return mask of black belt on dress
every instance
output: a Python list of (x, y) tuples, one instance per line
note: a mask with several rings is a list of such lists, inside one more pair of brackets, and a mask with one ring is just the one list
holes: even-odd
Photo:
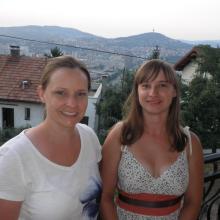
[(181, 198), (182, 200), (183, 195), (177, 197), (172, 199), (161, 201), (145, 201), (132, 198), (126, 197), (128, 196), (122, 195), (119, 191), (118, 198), (118, 199), (125, 203), (129, 204), (130, 205), (139, 206), (147, 208), (163, 208), (173, 206), (180, 202)]

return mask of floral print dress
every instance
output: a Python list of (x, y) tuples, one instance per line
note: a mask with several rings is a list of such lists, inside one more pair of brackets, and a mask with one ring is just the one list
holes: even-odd
[[(186, 190), (188, 185), (189, 178), (188, 169), (188, 162), (187, 157), (186, 150), (182, 151), (179, 155), (177, 159), (161, 176), (157, 177), (153, 177), (150, 173), (134, 156), (126, 145), (122, 150), (121, 158), (118, 169), (118, 188), (126, 192), (135, 194), (138, 193), (164, 194), (169, 195), (175, 195), (179, 196), (183, 194)], [(117, 206), (117, 212), (119, 220), (178, 220), (179, 210), (167, 216), (149, 216), (137, 214), (127, 211)]]

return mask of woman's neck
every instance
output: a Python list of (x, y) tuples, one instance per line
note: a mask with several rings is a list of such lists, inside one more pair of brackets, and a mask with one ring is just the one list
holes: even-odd
[(157, 135), (167, 133), (167, 118), (162, 116), (163, 117), (159, 116), (160, 117), (156, 116), (152, 116), (148, 117), (144, 117), (144, 128), (145, 132), (146, 132), (153, 135)]
[(45, 122), (42, 122), (37, 128), (40, 133), (44, 133), (44, 136), (46, 136), (53, 141), (57, 143), (62, 142), (62, 143), (72, 141), (74, 137), (75, 136), (77, 131), (75, 127), (74, 126), (71, 128), (61, 128), (58, 126), (54, 124), (52, 126), (49, 122), (48, 124), (45, 120)]

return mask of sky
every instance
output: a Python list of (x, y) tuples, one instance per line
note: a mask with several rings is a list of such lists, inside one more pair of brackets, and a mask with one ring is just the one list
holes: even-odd
[(154, 31), (165, 35), (173, 39), (190, 40), (220, 40), (220, 0), (143, 0), (34, 0), (0, 0), (0, 27), (32, 25), (49, 25), (67, 27), (73, 28), (96, 35), (109, 38), (122, 37), (131, 36)]

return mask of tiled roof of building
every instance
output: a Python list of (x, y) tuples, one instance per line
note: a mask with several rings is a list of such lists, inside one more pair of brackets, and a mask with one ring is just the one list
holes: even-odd
[(43, 68), (46, 64), (47, 60), (46, 58), (42, 58), (22, 56), (0, 55), (0, 100), (5, 100), (31, 102), (41, 102), (37, 94), (36, 90), (39, 83)]
[(199, 49), (195, 47), (193, 48), (184, 56), (178, 61), (174, 64), (174, 69), (179, 71), (183, 70), (186, 65), (193, 59), (194, 59), (198, 56), (199, 52)]

